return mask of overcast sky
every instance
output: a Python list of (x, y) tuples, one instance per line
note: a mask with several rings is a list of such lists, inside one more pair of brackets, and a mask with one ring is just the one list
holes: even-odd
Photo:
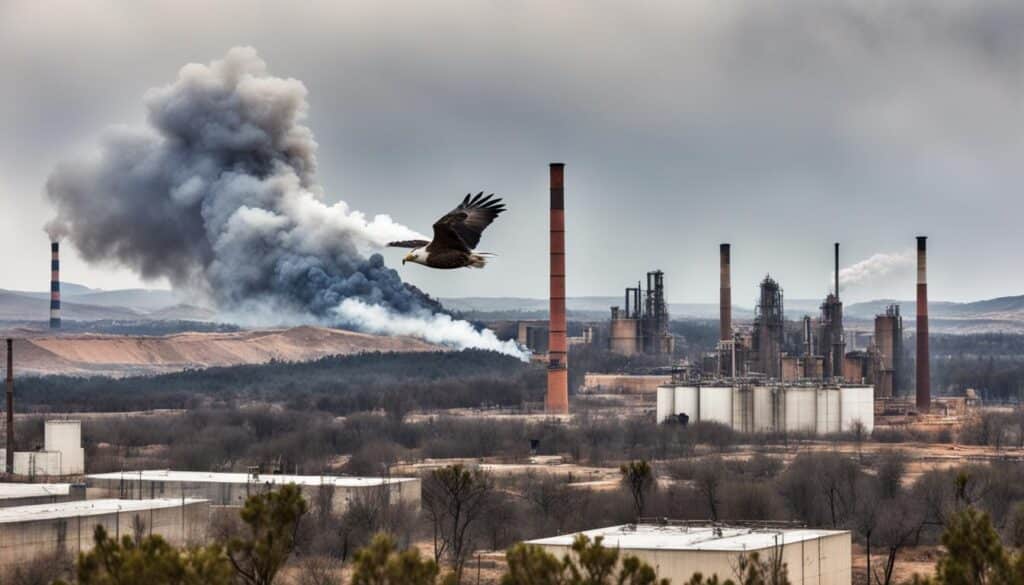
[[(545, 296), (547, 288), (547, 163), (566, 162), (569, 295), (614, 295), (649, 269), (664, 269), (669, 296), (674, 301), (717, 300), (717, 243), (733, 242), (733, 299), (751, 305), (758, 280), (770, 271), (791, 298), (820, 297), (828, 288), (833, 240), (843, 242), (843, 265), (913, 248), (915, 234), (929, 234), (931, 298), (966, 300), (1023, 293), (1024, 161), (1024, 3), (953, 0), (758, 2), (465, 1), (461, 2), (48, 2), (0, 0), (0, 247), (3, 251), (0, 288), (46, 290), (49, 250), (41, 225), (53, 214), (42, 188), (55, 163), (92, 147), (105, 127), (144, 123), (143, 92), (172, 81), (183, 64), (220, 59), (231, 46), (252, 45), (267, 62), (272, 74), (301, 80), (309, 88), (309, 124), (319, 143), (319, 178), (329, 201), (343, 200), (369, 214), (385, 213), (423, 233), (467, 191), (491, 190), (505, 197), (510, 210), (487, 231), (479, 248), (500, 254), (484, 271), (432, 272), (422, 266), (399, 266), (400, 250), (384, 253), (406, 279), (436, 296)], [(137, 286), (142, 281), (117, 266), (87, 266), (69, 248), (63, 257), (64, 279), (102, 288)], [(845, 298), (914, 297), (911, 265), (844, 290)]]

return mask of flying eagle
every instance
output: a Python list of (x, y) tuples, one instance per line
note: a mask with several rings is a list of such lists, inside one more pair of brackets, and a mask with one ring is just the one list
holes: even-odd
[(402, 263), (411, 262), (438, 269), (452, 269), (465, 267), (484, 268), (488, 253), (478, 253), (473, 250), (479, 242), (484, 229), (492, 223), (496, 217), (506, 209), (500, 198), (495, 198), (493, 194), (485, 196), (481, 192), (475, 195), (468, 194), (460, 204), (433, 224), (433, 241), (411, 240), (391, 242), (387, 246), (413, 249), (403, 259)]

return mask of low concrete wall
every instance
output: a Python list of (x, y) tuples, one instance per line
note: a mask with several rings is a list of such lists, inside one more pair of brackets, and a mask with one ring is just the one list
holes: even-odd
[[(179, 498), (184, 497), (205, 499), (218, 506), (242, 506), (248, 497), (271, 490), (278, 486), (256, 481), (241, 483), (162, 480), (133, 478), (130, 471), (125, 473), (122, 479), (87, 477), (89, 498), (122, 498), (132, 500), (159, 498)], [(393, 482), (382, 486), (361, 486), (357, 487), (326, 485), (299, 485), (304, 497), (311, 507), (327, 498), (335, 512), (341, 513), (348, 509), (349, 505), (358, 498), (388, 497), (392, 503), (402, 503), (419, 510), (421, 494), (421, 482), (417, 477), (406, 480)]]
[(98, 513), (72, 510), (67, 513), (31, 514), (34, 509), (52, 507), (48, 505), (9, 509), (10, 512), (25, 510), (25, 519), (12, 519), (6, 516), (0, 523), (0, 571), (7, 572), (17, 566), (41, 558), (50, 558), (65, 554), (70, 558), (93, 547), (93, 535), (96, 525), (103, 526), (111, 537), (118, 538), (123, 535), (143, 535), (158, 534), (175, 546), (182, 546), (205, 543), (208, 537), (209, 523), (209, 502), (188, 500), (183, 503), (163, 502), (147, 509), (134, 509), (102, 511)]

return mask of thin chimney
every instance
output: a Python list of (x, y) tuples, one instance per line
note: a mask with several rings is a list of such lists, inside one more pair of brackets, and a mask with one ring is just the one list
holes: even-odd
[(566, 309), (565, 243), (564, 201), (564, 163), (550, 163), (550, 287), (548, 383), (545, 408), (548, 413), (557, 414), (568, 414), (567, 324)]
[(61, 327), (61, 314), (59, 252), (59, 242), (53, 241), (51, 244), (51, 278), (50, 329), (58, 329)]
[(916, 366), (916, 404), (919, 412), (924, 413), (930, 411), (930, 383), (928, 303), (926, 269), (926, 236), (917, 236), (917, 286), (916, 311), (917, 326), (916, 337), (917, 341)]
[(720, 246), (720, 341), (728, 341), (732, 339), (731, 311), (731, 268), (730, 243), (722, 243)]
[(15, 449), (14, 428), (14, 416), (13, 409), (14, 401), (13, 397), (14, 393), (13, 362), (13, 340), (9, 338), (6, 341), (6, 354), (7, 358), (6, 367), (6, 450), (5, 454), (6, 458), (5, 465), (6, 473), (11, 474), (14, 470), (14, 453)]

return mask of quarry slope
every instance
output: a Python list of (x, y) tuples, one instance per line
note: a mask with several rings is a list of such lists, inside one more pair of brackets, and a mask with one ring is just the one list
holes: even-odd
[(347, 355), (374, 351), (397, 352), (438, 351), (440, 347), (410, 337), (386, 337), (320, 327), (304, 326), (287, 329), (257, 330), (223, 333), (185, 333), (163, 336), (129, 336), (86, 334), (18, 337), (15, 342), (15, 370), (21, 374), (37, 375), (56, 374), (86, 375), (95, 374), (118, 376), (179, 371), (184, 369), (266, 363), (272, 360), (291, 361), (307, 361), (333, 355)]

